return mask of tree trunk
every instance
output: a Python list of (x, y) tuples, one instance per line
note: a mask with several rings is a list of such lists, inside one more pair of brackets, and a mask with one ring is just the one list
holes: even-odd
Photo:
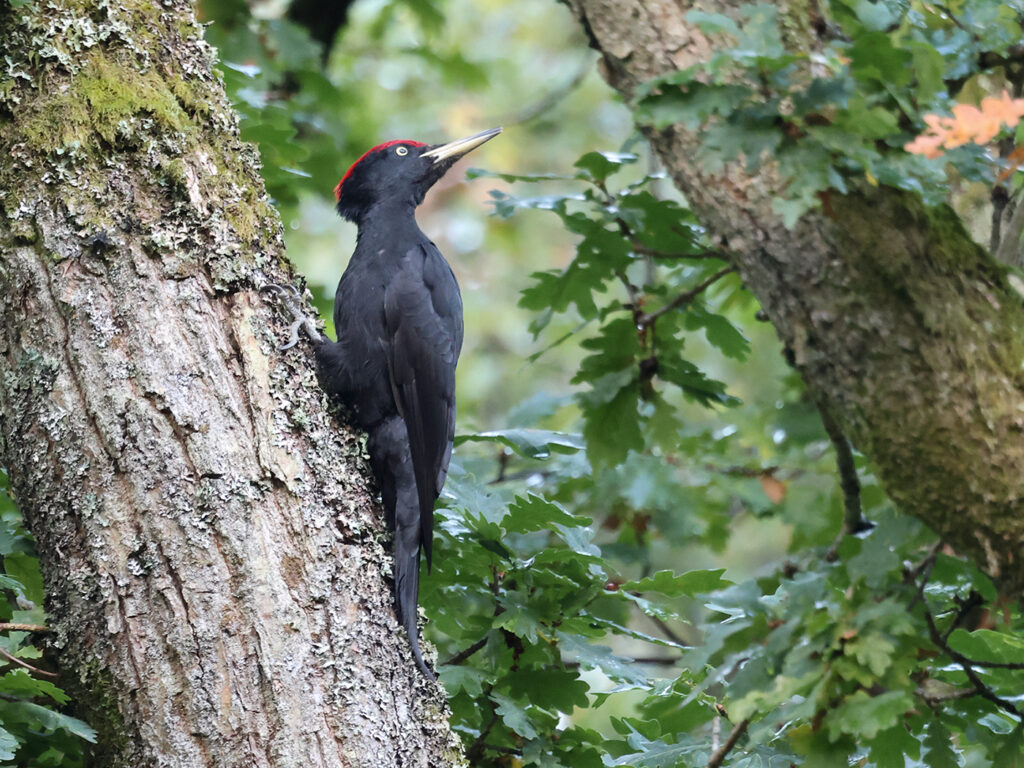
[[(772, 200), (787, 194), (769, 162), (750, 175), (741, 163), (728, 164), (720, 173), (709, 173), (698, 165), (700, 135), (676, 124), (664, 130), (644, 129), (653, 147), (689, 203), (733, 257), (735, 265), (777, 329), (792, 363), (862, 452), (872, 460), (891, 497), (904, 510), (922, 519), (959, 551), (971, 556), (1009, 591), (1024, 587), (1024, 370), (1024, 318), (1020, 297), (1010, 289), (991, 256), (973, 242), (949, 209), (927, 210), (916, 197), (886, 187), (844, 196), (831, 193), (829, 217), (819, 211), (806, 214), (791, 232), (772, 211)], [(684, 19), (690, 8), (737, 17), (735, 1), (690, 3), (681, 0), (568, 0), (600, 54), (603, 77), (629, 101), (639, 84), (709, 59), (716, 43)], [(783, 5), (794, 47), (808, 49), (813, 45), (803, 3)]]
[(62, 676), (86, 719), (101, 731), (98, 766), (443, 766), (461, 764), (459, 740), (449, 731), (444, 695), (417, 672), (395, 618), (386, 577), (391, 561), (359, 436), (330, 417), (307, 348), (279, 353), (285, 323), (258, 289), (294, 278), (284, 256), (279, 217), (266, 200), (255, 150), (239, 141), (236, 122), (189, 2), (81, 2), (0, 4), (0, 460), (39, 545)]

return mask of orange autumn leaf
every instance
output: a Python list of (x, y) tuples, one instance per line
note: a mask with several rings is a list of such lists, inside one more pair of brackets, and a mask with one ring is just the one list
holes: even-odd
[(1001, 172), (997, 178), (997, 183), (1005, 182), (1024, 162), (1024, 146), (1017, 146), (1006, 159), (1006, 168)]
[(941, 147), (943, 142), (943, 137), (938, 135), (922, 134), (917, 137), (911, 142), (907, 143), (904, 148), (907, 152), (915, 154), (920, 154), (929, 159), (937, 158), (943, 154)]
[(980, 107), (961, 103), (952, 108), (952, 118), (928, 113), (924, 117), (927, 127), (923, 133), (904, 146), (905, 151), (931, 158), (939, 157), (944, 149), (951, 149), (969, 143), (986, 144), (996, 137), (1004, 127), (1014, 127), (1024, 116), (1024, 99), (1012, 98), (1005, 89), (999, 97), (983, 97)]
[(787, 490), (785, 484), (770, 474), (765, 473), (759, 476), (760, 483), (765, 494), (773, 504), (779, 504), (784, 500)]
[(1002, 120), (998, 114), (989, 114), (975, 106), (967, 104), (958, 104), (953, 107), (953, 118), (945, 144), (951, 148), (965, 144), (972, 141), (979, 144), (987, 143), (1002, 129)]
[(1024, 99), (1013, 99), (1005, 89), (999, 97), (986, 97), (981, 100), (981, 111), (994, 116), (998, 116), (1008, 125), (1015, 125), (1024, 115)]

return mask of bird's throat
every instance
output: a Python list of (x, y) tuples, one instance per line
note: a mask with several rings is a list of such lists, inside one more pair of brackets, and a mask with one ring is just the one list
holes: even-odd
[(411, 203), (391, 201), (369, 207), (357, 223), (358, 229), (357, 242), (375, 242), (393, 244), (401, 243), (416, 244), (426, 239), (415, 218), (415, 206)]

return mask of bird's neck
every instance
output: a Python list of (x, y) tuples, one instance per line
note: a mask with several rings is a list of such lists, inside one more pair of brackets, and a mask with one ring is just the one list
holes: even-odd
[(401, 200), (386, 200), (374, 204), (368, 208), (358, 220), (358, 238), (362, 239), (368, 236), (382, 237), (388, 240), (405, 237), (416, 237), (423, 236), (414, 216), (415, 206), (411, 201)]

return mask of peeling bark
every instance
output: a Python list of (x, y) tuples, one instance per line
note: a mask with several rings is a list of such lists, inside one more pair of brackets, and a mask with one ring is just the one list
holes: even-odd
[[(775, 326), (792, 363), (858, 447), (874, 463), (891, 497), (906, 511), (918, 517), (1012, 591), (1024, 586), (1024, 391), (1024, 318), (1020, 297), (1010, 289), (992, 257), (971, 240), (951, 210), (926, 210), (916, 198), (889, 188), (868, 189), (846, 196), (830, 194), (829, 214), (810, 212), (790, 232), (772, 210), (772, 199), (786, 194), (769, 161), (753, 174), (736, 162), (713, 174), (700, 166), (699, 135), (677, 124), (664, 130), (643, 129), (654, 149), (693, 208), (734, 259), (735, 265)], [(738, 17), (736, 0), (694, 3), (677, 0), (567, 0), (599, 52), (602, 75), (628, 102), (641, 82), (709, 59), (716, 42), (685, 21), (691, 8)], [(812, 18), (804, 3), (782, 3), (787, 44), (799, 50), (813, 47)]]
[(244, 144), (188, 1), (71, 1), (0, 7), (0, 413), (0, 463), (9, 470), (15, 495), (39, 544), (63, 682), (102, 737), (95, 764), (107, 766), (389, 766), (463, 765), (458, 739), (449, 731), (444, 693), (419, 676), (394, 617), (387, 577), (391, 561), (359, 434), (334, 421), (314, 377), (310, 352), (275, 350), (284, 336), (282, 320), (258, 291), (264, 284), (295, 279), (284, 255), (279, 217), (266, 200), (254, 149)]

